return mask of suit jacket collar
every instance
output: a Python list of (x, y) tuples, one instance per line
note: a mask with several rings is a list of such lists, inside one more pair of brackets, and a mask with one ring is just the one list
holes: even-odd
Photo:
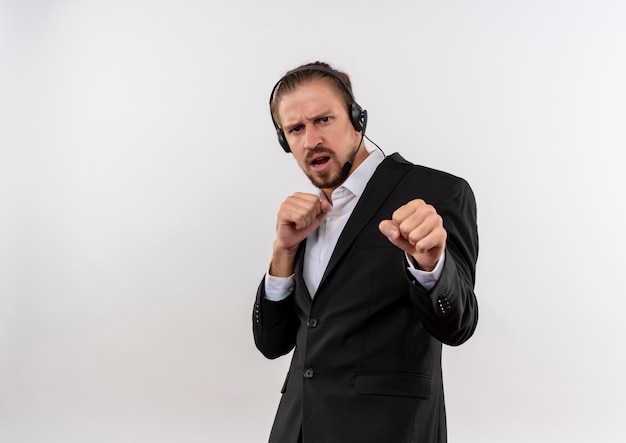
[[(370, 221), (376, 210), (380, 207), (399, 181), (410, 169), (405, 166), (412, 164), (395, 152), (383, 160), (372, 176), (339, 238), (318, 288), (318, 294), (325, 284), (326, 280), (333, 272), (350, 246), (364, 227)], [(298, 274), (302, 277), (302, 259), (299, 260), (300, 268)], [(305, 248), (301, 248), (301, 259)], [(301, 284), (305, 284), (302, 279)]]

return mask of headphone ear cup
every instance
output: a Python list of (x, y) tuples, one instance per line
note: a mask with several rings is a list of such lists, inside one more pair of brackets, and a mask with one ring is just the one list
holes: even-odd
[(351, 122), (356, 131), (365, 132), (367, 121), (367, 111), (363, 110), (356, 102), (352, 102), (350, 106), (350, 116)]
[(280, 145), (286, 153), (290, 153), (291, 151), (290, 147), (287, 141), (284, 133), (282, 129), (278, 127), (276, 128), (278, 141)]

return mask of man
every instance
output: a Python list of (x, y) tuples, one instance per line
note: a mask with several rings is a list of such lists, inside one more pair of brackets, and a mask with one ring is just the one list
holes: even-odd
[(286, 198), (278, 210), (276, 236), (269, 270), (258, 288), (253, 315), (253, 330), (256, 347), (269, 359), (294, 351), (270, 438), (270, 443), (363, 443), (446, 442), (447, 436), (441, 365), (442, 344), (460, 345), (473, 335), (479, 314), (473, 289), (478, 248), (475, 199), (468, 184), (456, 176), (409, 163), (396, 153), (386, 158), (379, 149), (368, 150), (363, 142), (368, 114), (354, 101), (348, 76), (319, 61), (291, 70), (276, 84), (270, 98), (271, 114), (282, 148), (291, 154), (320, 193), (314, 194), (297, 192)]

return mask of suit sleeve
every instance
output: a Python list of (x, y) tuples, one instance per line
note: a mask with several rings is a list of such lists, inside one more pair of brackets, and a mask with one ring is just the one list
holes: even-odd
[(252, 318), (254, 339), (257, 349), (266, 357), (270, 359), (274, 359), (290, 352), (295, 345), (298, 325), (297, 319), (294, 308), (294, 294), (292, 293), (284, 299), (280, 301), (271, 301), (265, 298), (265, 282), (263, 278), (257, 291)]
[(441, 276), (433, 288), (427, 291), (407, 272), (410, 283), (413, 303), (426, 329), (437, 339), (443, 343), (454, 346), (462, 344), (473, 335), (478, 321), (478, 306), (474, 291), (476, 265), (478, 254), (477, 212), (474, 194), (465, 180), (454, 177), (440, 192), (433, 204), (442, 217), (447, 234), (446, 258)]

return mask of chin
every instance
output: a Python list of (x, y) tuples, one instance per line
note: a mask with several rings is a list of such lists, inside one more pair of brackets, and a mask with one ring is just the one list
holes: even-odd
[(309, 179), (314, 186), (320, 189), (326, 189), (335, 188), (342, 184), (345, 180), (346, 176), (343, 175), (343, 174), (340, 168), (339, 170), (333, 173), (328, 172), (324, 172), (320, 174), (314, 174), (307, 172), (305, 173)]

